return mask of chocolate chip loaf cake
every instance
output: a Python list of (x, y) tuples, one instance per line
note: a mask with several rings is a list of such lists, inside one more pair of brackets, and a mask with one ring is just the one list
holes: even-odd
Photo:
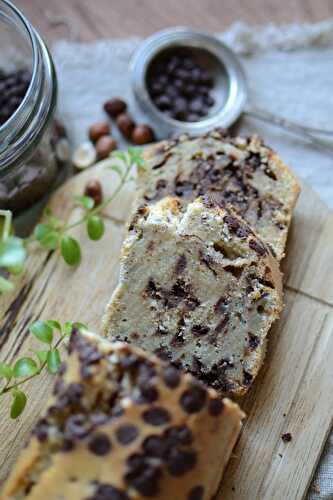
[(232, 205), (235, 210), (252, 226), (260, 237), (270, 245), (278, 260), (283, 257), (291, 215), (299, 193), (299, 186), (294, 176), (280, 158), (256, 136), (245, 138), (232, 138), (223, 131), (215, 130), (207, 134), (194, 138), (184, 135), (175, 140), (164, 141), (145, 150), (146, 168), (139, 173), (137, 197), (137, 206), (147, 203), (151, 204), (167, 195), (177, 196), (185, 205), (199, 196), (209, 192), (213, 192)]
[(182, 210), (177, 198), (165, 198), (156, 204), (138, 209), (129, 227), (129, 233), (122, 250), (120, 281), (107, 308), (104, 320), (104, 333), (116, 339), (136, 344), (170, 361), (194, 375), (209, 385), (225, 393), (244, 394), (256, 376), (264, 357), (266, 336), (274, 320), (278, 317), (282, 307), (281, 277), (277, 262), (266, 245), (259, 239), (248, 225), (230, 209), (226, 209), (210, 196), (205, 196), (189, 204)]
[(35, 427), (31, 438), (5, 485), (1, 499), (58, 500), (123, 500), (152, 498), (159, 500), (210, 500), (217, 490), (223, 470), (229, 458), (240, 431), (243, 414), (237, 405), (227, 399), (221, 400), (214, 390), (206, 388), (187, 374), (182, 374), (175, 368), (127, 344), (109, 342), (91, 333), (76, 332), (72, 334), (69, 346), (69, 357), (54, 388), (54, 394), (47, 408)]

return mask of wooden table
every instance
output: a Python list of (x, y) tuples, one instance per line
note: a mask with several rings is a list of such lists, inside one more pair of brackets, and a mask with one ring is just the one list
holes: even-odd
[(66, 19), (80, 41), (89, 41), (98, 38), (137, 35), (145, 36), (155, 31), (169, 26), (180, 25), (185, 25), (214, 32), (222, 30), (235, 21), (240, 20), (254, 24), (263, 24), (269, 22), (281, 23), (298, 22), (311, 22), (323, 20), (333, 16), (333, 0), (195, 0), (59, 0), (52, 2), (45, 0), (13, 0), (25, 13), (48, 42), (53, 42), (59, 38), (68, 38), (68, 26), (61, 24), (55, 26), (50, 21), (51, 17), (54, 22)]

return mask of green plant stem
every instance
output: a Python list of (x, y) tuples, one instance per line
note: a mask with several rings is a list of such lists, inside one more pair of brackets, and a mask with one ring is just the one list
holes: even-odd
[(2, 236), (2, 240), (6, 240), (10, 234), (10, 230), (12, 221), (12, 212), (8, 210), (0, 210), (0, 216), (3, 216), (5, 220), (3, 228)]
[[(40, 367), (38, 371), (32, 375), (29, 376), (11, 385), (10, 386), (8, 381), (4, 388), (0, 391), (0, 396), (1, 396), (20, 386), (24, 384), (35, 377), (41, 374), (43, 370), (47, 364), (46, 360)], [(55, 344), (53, 348), (57, 348), (62, 342), (66, 336), (67, 335), (62, 335)]]

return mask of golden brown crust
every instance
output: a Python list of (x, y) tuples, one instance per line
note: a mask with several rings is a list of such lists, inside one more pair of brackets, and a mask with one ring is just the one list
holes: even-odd
[(66, 372), (57, 381), (54, 395), (36, 426), (29, 444), (23, 451), (4, 488), (1, 498), (5, 500), (22, 499), (39, 500), (63, 498), (70, 500), (97, 500), (106, 498), (118, 500), (141, 499), (149, 497), (159, 500), (177, 500), (191, 499), (190, 492), (197, 488), (203, 500), (210, 500), (217, 490), (223, 470), (241, 429), (241, 421), (244, 416), (237, 405), (226, 399), (222, 402), (213, 390), (204, 388), (189, 375), (183, 375), (168, 365), (136, 348), (120, 343), (112, 344), (86, 331), (72, 338)]

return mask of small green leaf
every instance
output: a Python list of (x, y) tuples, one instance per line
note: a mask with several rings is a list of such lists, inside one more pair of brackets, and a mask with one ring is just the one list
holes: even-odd
[(88, 196), (75, 196), (75, 201), (80, 205), (81, 205), (88, 210), (91, 210), (94, 206), (95, 202), (94, 202), (93, 198), (92, 198)]
[(53, 340), (53, 327), (45, 321), (37, 321), (31, 325), (29, 329), (32, 334), (41, 342), (51, 345)]
[(8, 382), (13, 376), (13, 371), (11, 367), (7, 364), (2, 362), (0, 362), (0, 378), (6, 378)]
[(21, 415), (24, 410), (25, 406), (26, 406), (27, 398), (24, 392), (20, 390), (14, 389), (12, 392), (13, 400), (11, 408), (10, 415), (12, 419), (15, 419)]
[(96, 241), (102, 238), (103, 235), (105, 230), (104, 222), (102, 218), (98, 216), (94, 215), (93, 215), (88, 218), (87, 223), (87, 229), (88, 235), (90, 239)]
[(37, 225), (34, 231), (34, 235), (37, 240), (43, 246), (48, 249), (53, 250), (57, 249), (59, 245), (59, 240), (60, 236), (58, 231), (51, 225), (42, 223)]
[(22, 266), (25, 260), (26, 256), (26, 251), (24, 247), (23, 239), (13, 236), (9, 236), (6, 240), (0, 241), (0, 267), (3, 267), (9, 270), (18, 266)]
[(47, 366), (49, 373), (53, 374), (57, 373), (58, 369), (61, 364), (61, 360), (59, 350), (56, 348), (50, 350), (47, 354)]
[(116, 150), (111, 153), (110, 157), (113, 157), (118, 159), (124, 162), (126, 162), (126, 154), (125, 152)]
[(5, 293), (13, 290), (14, 288), (14, 284), (2, 276), (0, 276), (0, 293)]
[(66, 322), (64, 325), (64, 335), (66, 336), (70, 335), (74, 326), (74, 322)]
[(41, 368), (47, 360), (47, 355), (49, 351), (45, 350), (38, 350), (30, 349), (30, 351), (34, 353), (38, 359), (39, 363)]
[(59, 322), (55, 320), (45, 320), (44, 322), (51, 328), (59, 330), (61, 333), (61, 326)]
[(36, 363), (32, 358), (28, 357), (25, 357), (20, 359), (15, 363), (13, 371), (15, 377), (26, 377), (31, 376), (37, 373), (38, 371), (38, 367)]
[(62, 237), (61, 244), (61, 253), (66, 263), (71, 266), (77, 265), (81, 259), (81, 252), (79, 244), (75, 239), (68, 235)]

